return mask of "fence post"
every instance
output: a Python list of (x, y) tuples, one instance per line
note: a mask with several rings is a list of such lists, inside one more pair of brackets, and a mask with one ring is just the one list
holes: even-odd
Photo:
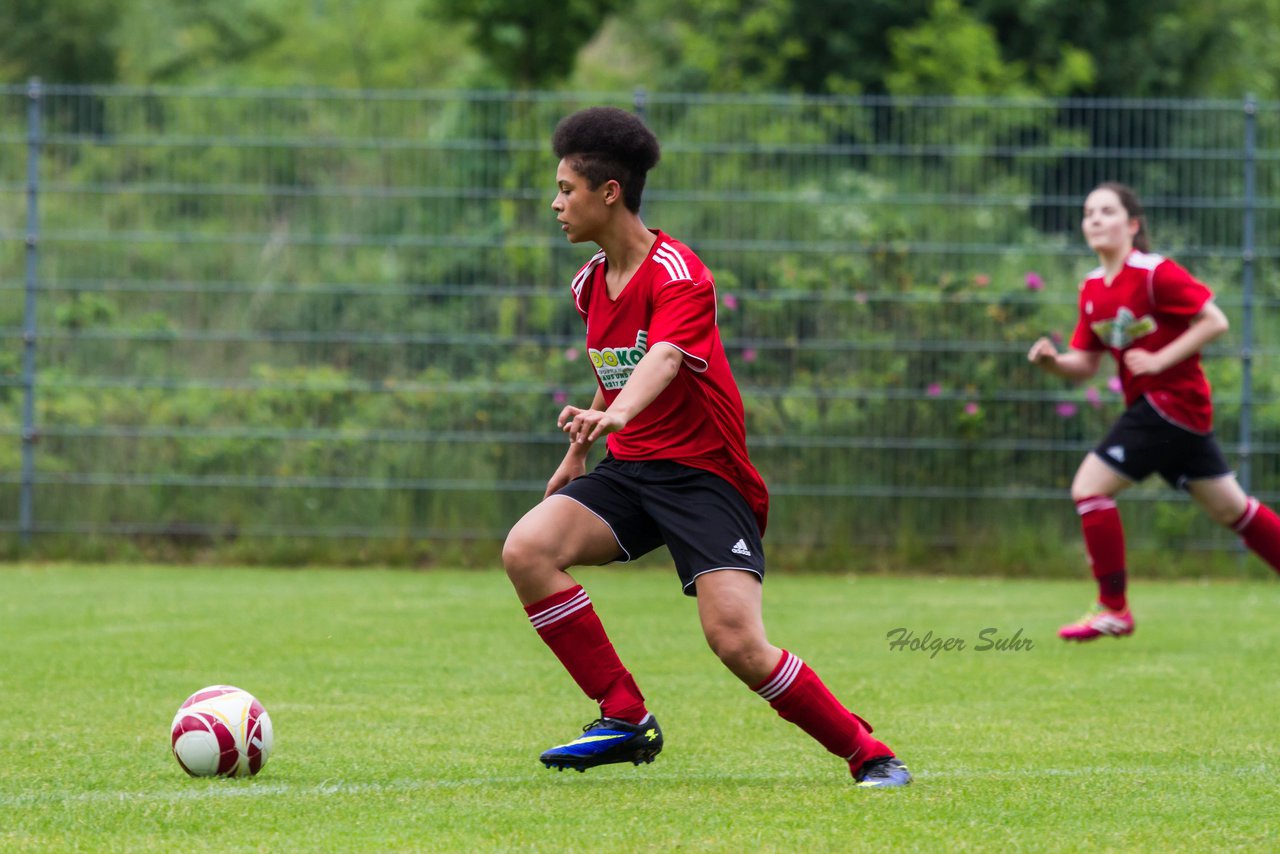
[(633, 112), (643, 121), (647, 121), (646, 111), (648, 98), (646, 90), (642, 87), (637, 87), (633, 93)]
[(1257, 101), (1252, 94), (1246, 96), (1244, 104), (1244, 199), (1242, 239), (1242, 289), (1243, 313), (1241, 354), (1242, 364), (1240, 427), (1240, 450), (1239, 481), (1246, 494), (1250, 493), (1253, 390), (1252, 385), (1254, 318), (1255, 219), (1256, 197), (1256, 125)]
[(23, 388), (21, 477), (19, 519), (21, 545), (25, 548), (30, 544), (34, 526), (35, 443), (37, 439), (35, 419), (37, 302), (37, 271), (39, 235), (38, 201), (39, 189), (39, 160), (42, 137), (41, 128), (41, 110), (42, 92), (39, 78), (30, 78), (27, 90), (28, 105), (27, 224), (25, 243), (25, 301), (24, 305), (22, 383)]

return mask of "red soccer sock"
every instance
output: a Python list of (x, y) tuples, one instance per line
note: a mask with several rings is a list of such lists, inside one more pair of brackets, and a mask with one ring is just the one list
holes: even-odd
[(596, 613), (588, 596), (581, 586), (576, 585), (572, 588), (554, 594), (525, 608), (531, 622), (544, 642), (548, 645), (584, 693), (600, 705), (601, 715), (639, 724), (648, 714), (643, 697), (630, 673), (621, 662)]
[(1271, 566), (1275, 571), (1280, 572), (1280, 518), (1271, 509), (1254, 498), (1250, 497), (1244, 513), (1231, 526), (1241, 537), (1245, 544)]
[(871, 726), (843, 706), (830, 692), (818, 676), (800, 659), (784, 650), (778, 664), (767, 679), (752, 689), (768, 702), (780, 717), (798, 726), (832, 753), (849, 762), (851, 773), (856, 773), (868, 759), (895, 755), (885, 744), (871, 737)]
[(1126, 592), (1127, 580), (1125, 565), (1125, 546), (1123, 529), (1117, 507), (1113, 499), (1106, 496), (1093, 496), (1076, 501), (1077, 512), (1080, 516), (1083, 533), (1092, 571), (1099, 588), (1099, 603), (1112, 610), (1124, 610), (1127, 606)]

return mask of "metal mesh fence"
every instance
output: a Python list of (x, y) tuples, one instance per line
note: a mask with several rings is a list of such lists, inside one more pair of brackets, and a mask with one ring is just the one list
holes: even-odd
[[(605, 102), (640, 111), (664, 144), (645, 195), (644, 220), (691, 244), (717, 276), (722, 331), (747, 403), (751, 450), (775, 497), (770, 543), (843, 564), (883, 551), (926, 562), (941, 548), (1023, 563), (1077, 535), (1066, 491), (1075, 466), (1121, 407), (1105, 375), (1077, 389), (1030, 370), (1023, 354), (1039, 334), (1071, 335), (1076, 284), (1095, 262), (1079, 238), (1079, 204), (1096, 182), (1120, 179), (1142, 192), (1157, 246), (1214, 287), (1234, 329), (1206, 359), (1216, 393), (1218, 436), (1249, 486), (1263, 499), (1280, 494), (1280, 397), (1275, 384), (1277, 287), (1270, 277), (1280, 242), (1277, 105), (1234, 102), (836, 98), (445, 92), (228, 91), (20, 86), (0, 90), (0, 405), (0, 531), (12, 553), (79, 554), (138, 548), (218, 547), (234, 557), (419, 559), (454, 543), (494, 543), (539, 496), (564, 447), (553, 420), (563, 402), (589, 402), (594, 381), (566, 284), (591, 250), (565, 244), (550, 213), (555, 165), (547, 140), (558, 118), (582, 106)], [(1136, 542), (1177, 549), (1228, 549), (1232, 543), (1184, 501), (1162, 502), (1126, 518)], [(1169, 496), (1153, 484), (1134, 493), (1139, 503)]]

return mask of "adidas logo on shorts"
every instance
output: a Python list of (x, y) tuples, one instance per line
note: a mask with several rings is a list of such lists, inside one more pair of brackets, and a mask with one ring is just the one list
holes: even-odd
[(731, 549), (732, 553), (742, 556), (751, 556), (751, 552), (743, 539), (739, 539), (735, 545)]

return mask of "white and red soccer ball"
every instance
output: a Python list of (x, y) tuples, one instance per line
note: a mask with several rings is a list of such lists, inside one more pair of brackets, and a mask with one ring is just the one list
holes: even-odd
[(273, 730), (270, 718), (260, 702), (247, 692), (232, 686), (216, 685), (204, 688), (194, 693), (181, 705), (171, 724), (171, 745), (174, 756), (185, 771), (194, 777), (245, 777), (254, 775), (267, 763), (273, 744)]

